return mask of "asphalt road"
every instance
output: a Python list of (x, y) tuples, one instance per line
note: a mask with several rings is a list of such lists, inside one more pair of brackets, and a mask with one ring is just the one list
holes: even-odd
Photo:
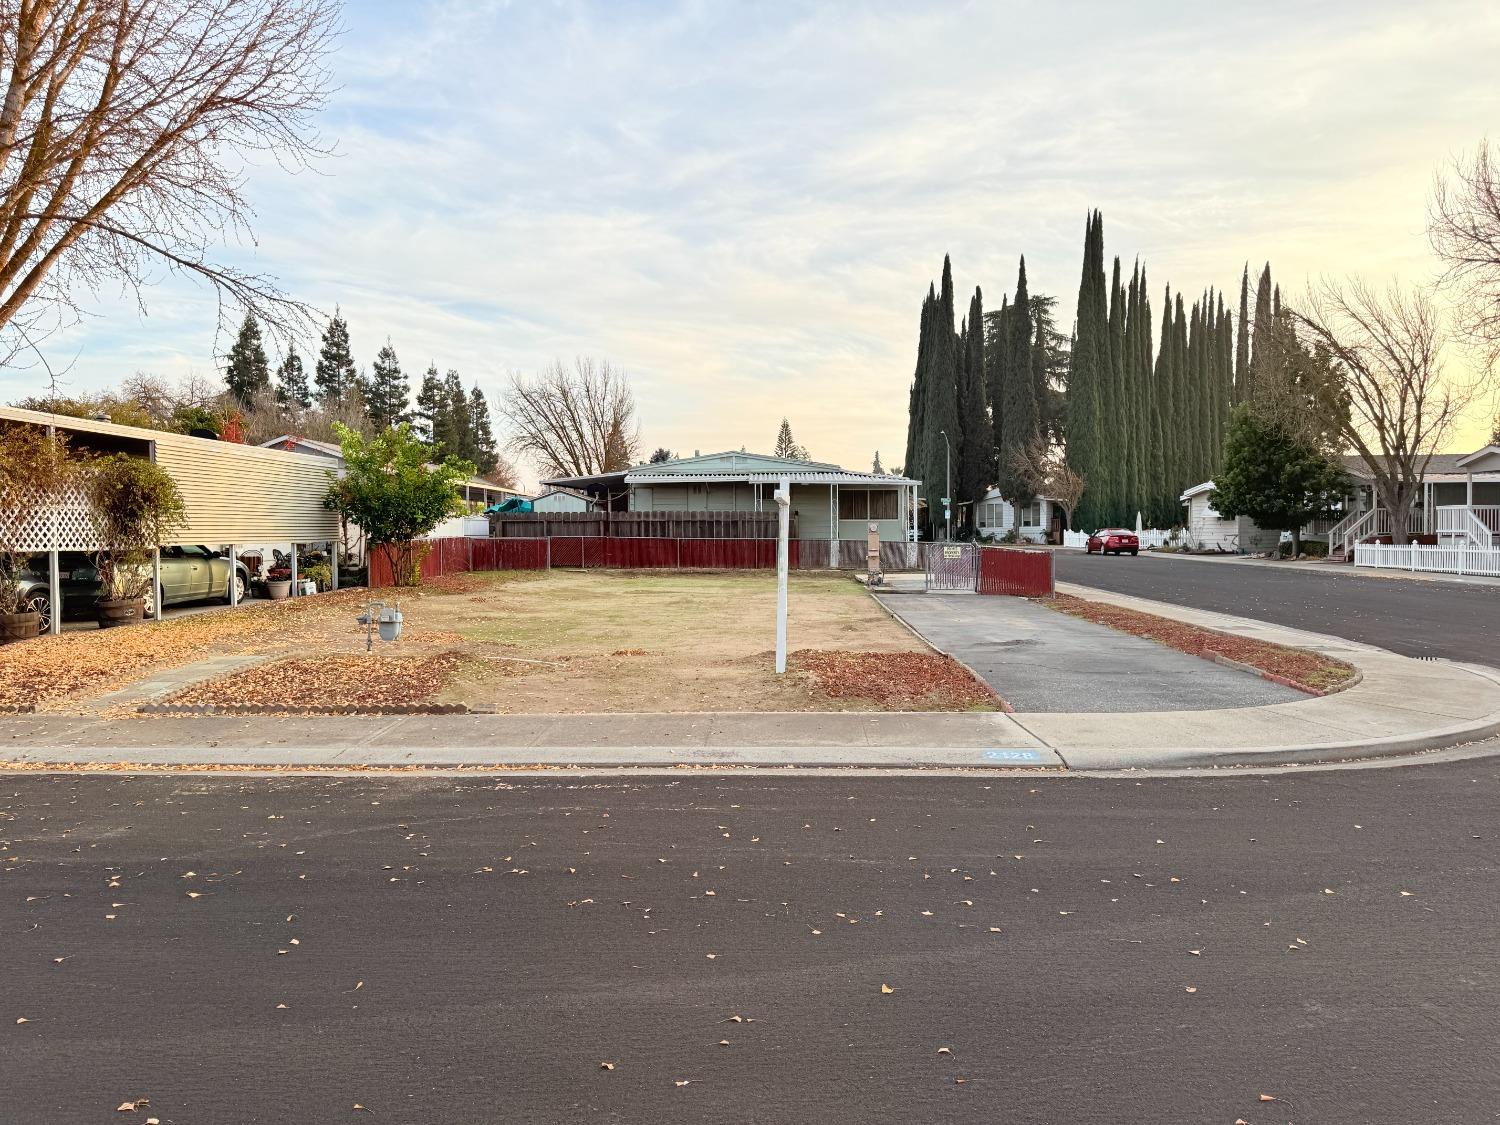
[(1476, 761), (1393, 770), (1209, 779), (715, 777), (496, 780), (487, 778), (10, 775), (0, 778), (0, 1113), (7, 1125), (304, 1122), (1022, 1122), (1473, 1123), (1500, 1119), (1500, 829), (1500, 761)]
[(1433, 656), (1500, 666), (1500, 587), (1365, 576), (1352, 571), (1335, 573), (1277, 566), (1141, 556), (1106, 557), (1059, 551), (1055, 554), (1057, 579), (1206, 610), (1230, 613), (1376, 645), (1409, 656)]

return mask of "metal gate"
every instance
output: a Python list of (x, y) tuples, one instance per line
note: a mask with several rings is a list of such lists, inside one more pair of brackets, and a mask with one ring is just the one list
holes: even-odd
[(971, 543), (950, 543), (932, 542), (924, 545), (925, 567), (925, 589), (929, 591), (974, 591), (976, 586), (978, 547)]

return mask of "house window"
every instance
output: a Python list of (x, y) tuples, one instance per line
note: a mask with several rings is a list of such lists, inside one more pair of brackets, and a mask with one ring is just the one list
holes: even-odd
[(1030, 504), (1020, 509), (1021, 519), (1020, 526), (1024, 528), (1036, 528), (1041, 526), (1041, 500), (1033, 500)]
[(839, 491), (839, 519), (844, 520), (898, 520), (898, 498), (896, 489), (856, 490)]
[(981, 526), (992, 527), (1004, 527), (1004, 501), (986, 501), (981, 506), (980, 522)]

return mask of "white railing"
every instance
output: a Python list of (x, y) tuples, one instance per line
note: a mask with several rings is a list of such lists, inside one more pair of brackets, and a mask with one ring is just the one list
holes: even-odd
[(1361, 539), (1372, 535), (1391, 534), (1391, 521), (1389, 512), (1382, 508), (1373, 508), (1365, 511), (1353, 513), (1343, 519), (1330, 531), (1329, 544), (1330, 553), (1342, 550), (1347, 558), (1350, 547)]
[(1354, 562), (1357, 567), (1390, 568), (1412, 571), (1500, 577), (1500, 549), (1486, 547), (1411, 545), (1401, 546), (1359, 543), (1354, 546)]
[[(1171, 540), (1171, 532), (1157, 529), (1144, 529), (1138, 533), (1140, 548), (1145, 549), (1166, 546)], [(1081, 531), (1065, 531), (1063, 535), (1063, 547), (1082, 550), (1086, 549), (1089, 534)], [(1185, 541), (1183, 536), (1179, 533), (1179, 542)]]

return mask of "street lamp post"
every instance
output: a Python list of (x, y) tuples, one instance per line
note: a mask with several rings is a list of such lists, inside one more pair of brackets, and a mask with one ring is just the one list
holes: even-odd
[(945, 495), (943, 499), (945, 511), (945, 541), (952, 542), (951, 526), (951, 444), (945, 430), (940, 430), (940, 434), (945, 438), (945, 464), (946, 484)]

